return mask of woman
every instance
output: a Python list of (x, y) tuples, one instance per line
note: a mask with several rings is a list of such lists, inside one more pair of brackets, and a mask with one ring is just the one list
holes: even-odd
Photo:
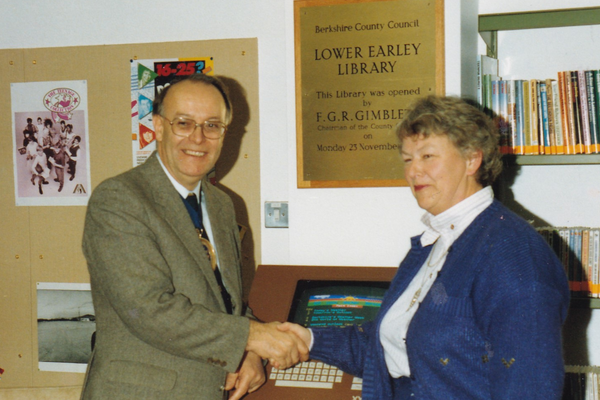
[(312, 342), (311, 357), (335, 365), (348, 372), (363, 378), (362, 400), (403, 399), (503, 399), (560, 399), (564, 375), (561, 345), (561, 327), (566, 317), (569, 301), (567, 279), (560, 262), (540, 235), (523, 220), (494, 199), (491, 185), (501, 169), (497, 132), (491, 121), (476, 108), (457, 98), (431, 96), (418, 101), (397, 129), (405, 165), (405, 176), (418, 203), (426, 212), (422, 219), (427, 229), (423, 234), (412, 239), (412, 247), (401, 265), (386, 295), (376, 319), (369, 323), (344, 329), (326, 328), (309, 330), (287, 323), (281, 329), (291, 329), (308, 343)]
[(43, 195), (43, 191), (42, 184), (48, 184), (47, 178), (49, 178), (50, 172), (47, 166), (48, 162), (47, 157), (42, 147), (38, 145), (36, 150), (36, 154), (33, 158), (30, 166), (30, 170), (32, 174), (31, 182), (35, 185), (35, 178), (38, 177), (38, 189), (40, 194)]

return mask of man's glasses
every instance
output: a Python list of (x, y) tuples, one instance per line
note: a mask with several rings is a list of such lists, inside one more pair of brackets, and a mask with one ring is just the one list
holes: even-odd
[(171, 126), (174, 134), (181, 137), (188, 137), (193, 134), (198, 126), (201, 130), (203, 135), (208, 139), (220, 139), (225, 133), (227, 126), (220, 122), (207, 120), (202, 123), (198, 123), (192, 119), (181, 117), (177, 117), (170, 121), (165, 117), (161, 115)]

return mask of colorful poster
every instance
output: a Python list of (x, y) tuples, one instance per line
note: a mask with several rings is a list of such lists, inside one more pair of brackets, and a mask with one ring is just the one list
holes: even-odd
[(39, 82), (11, 83), (11, 92), (15, 191), (16, 206), (62, 206), (87, 205), (91, 189), (90, 180), (88, 128), (87, 81), (49, 81)]
[(153, 102), (156, 96), (164, 87), (168, 86), (173, 79), (196, 73), (202, 73), (213, 76), (213, 58), (207, 58), (152, 60), (131, 60), (131, 110), (132, 134), (133, 166), (141, 165), (152, 153), (156, 148), (156, 138), (152, 120)]

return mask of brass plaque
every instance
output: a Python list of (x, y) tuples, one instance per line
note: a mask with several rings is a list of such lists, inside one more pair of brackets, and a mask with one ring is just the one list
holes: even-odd
[(348, 1), (325, 1), (296, 1), (295, 6), (298, 163), (298, 187), (338, 187), (405, 186), (402, 162), (393, 128), (400, 121), (412, 101), (427, 94), (443, 94), (443, 4), (442, 0)]

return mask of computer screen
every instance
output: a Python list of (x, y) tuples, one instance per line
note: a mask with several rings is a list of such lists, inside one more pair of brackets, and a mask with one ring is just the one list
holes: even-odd
[[(260, 265), (256, 271), (249, 297), (249, 305), (256, 317), (265, 322), (276, 321), (290, 321), (309, 327), (334, 326), (343, 326), (362, 323), (373, 319), (379, 310), (384, 295), (397, 269), (388, 267), (341, 267), (319, 266)], [(345, 373), (334, 366), (312, 359), (285, 370), (279, 370), (267, 365), (266, 370), (267, 382), (257, 391), (246, 396), (246, 400), (271, 400), (275, 399), (298, 400), (339, 400), (360, 399), (362, 380)]]
[(369, 281), (357, 282), (313, 280), (299, 280), (297, 283), (288, 320), (306, 327), (316, 327), (345, 326), (364, 323), (373, 319), (376, 315), (381, 305), (385, 292), (389, 286), (389, 282), (379, 282)]

